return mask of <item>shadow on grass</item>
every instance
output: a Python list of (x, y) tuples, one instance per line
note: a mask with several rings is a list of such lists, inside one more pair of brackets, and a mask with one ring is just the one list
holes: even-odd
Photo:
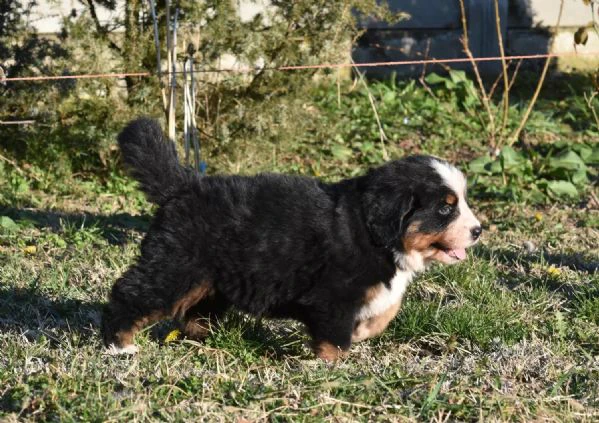
[[(249, 316), (234, 310), (229, 312), (213, 329), (211, 333), (203, 340), (188, 339), (182, 335), (175, 341), (194, 345), (205, 345), (206, 347), (226, 351), (241, 358), (246, 357), (267, 357), (274, 360), (280, 360), (291, 357), (296, 357), (303, 354), (302, 345), (307, 344), (307, 338), (299, 328), (301, 324), (287, 320), (272, 319), (264, 320)], [(162, 344), (170, 332), (178, 328), (177, 323), (171, 320), (164, 320), (147, 329), (149, 338), (154, 342)]]
[(48, 228), (55, 232), (61, 231), (65, 225), (68, 225), (77, 228), (85, 227), (90, 228), (99, 228), (101, 236), (109, 243), (119, 245), (126, 242), (128, 232), (132, 231), (147, 232), (151, 218), (149, 215), (135, 216), (127, 213), (121, 213), (109, 215), (105, 215), (86, 213), (68, 213), (56, 211), (48, 211), (32, 209), (20, 209), (9, 206), (0, 205), (0, 215), (7, 216), (16, 221), (23, 221), (30, 222), (38, 228)]
[(490, 249), (481, 245), (477, 250), (477, 255), (482, 258), (496, 261), (507, 267), (507, 278), (503, 278), (502, 283), (511, 290), (516, 290), (523, 285), (529, 285), (533, 288), (542, 289), (552, 293), (557, 293), (565, 300), (568, 306), (576, 308), (580, 306), (581, 301), (589, 298), (593, 298), (599, 295), (599, 289), (594, 283), (579, 283), (573, 284), (562, 279), (549, 274), (542, 276), (531, 273), (533, 265), (541, 263), (547, 266), (566, 267), (574, 271), (591, 275), (599, 273), (599, 263), (595, 257), (581, 253), (567, 254), (554, 254), (543, 251), (538, 251), (534, 253), (519, 252), (504, 248), (496, 248)]
[(87, 301), (70, 298), (50, 298), (34, 289), (10, 288), (0, 289), (0, 333), (11, 332), (16, 332), (24, 336), (31, 341), (35, 341), (44, 336), (49, 339), (54, 346), (59, 343), (63, 335), (70, 333), (77, 333), (80, 340), (87, 340), (96, 336), (99, 331), (102, 303), (94, 301)]
[[(70, 298), (50, 298), (34, 289), (7, 288), (0, 290), (0, 334), (11, 332), (24, 336), (29, 342), (35, 342), (44, 337), (49, 340), (52, 348), (59, 348), (65, 340), (73, 339), (75, 333), (78, 342), (87, 342), (95, 339), (101, 343), (100, 324), (104, 303), (99, 301), (87, 301)], [(301, 354), (301, 345), (306, 340), (289, 322), (277, 321), (267, 324), (232, 311), (204, 342), (208, 345), (237, 354), (240, 350), (248, 352), (255, 356), (264, 356), (274, 359), (280, 359)], [(163, 344), (166, 337), (172, 330), (177, 328), (177, 323), (166, 320), (147, 328), (151, 341)]]
[(488, 260), (493, 259), (498, 261), (502, 264), (510, 266), (523, 265), (528, 269), (532, 263), (544, 262), (548, 265), (552, 265), (560, 267), (567, 267), (573, 271), (593, 273), (599, 271), (599, 261), (594, 257), (580, 253), (566, 254), (555, 254), (542, 251), (531, 253), (504, 248), (489, 248), (485, 246), (480, 246), (476, 248), (478, 257)]

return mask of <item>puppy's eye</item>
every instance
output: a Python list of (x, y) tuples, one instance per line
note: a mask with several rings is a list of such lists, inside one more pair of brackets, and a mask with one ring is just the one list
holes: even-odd
[(445, 216), (449, 215), (452, 211), (453, 210), (453, 206), (448, 204), (446, 204), (439, 209), (439, 214)]

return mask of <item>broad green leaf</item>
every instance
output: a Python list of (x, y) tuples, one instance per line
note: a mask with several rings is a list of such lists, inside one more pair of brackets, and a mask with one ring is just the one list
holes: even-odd
[(18, 229), (18, 226), (10, 217), (6, 216), (0, 216), (0, 228), (10, 231)]
[(461, 82), (467, 81), (467, 79), (465, 71), (459, 70), (452, 70), (448, 73), (452, 81), (457, 84)]
[(443, 83), (447, 81), (448, 79), (439, 75), (438, 74), (433, 72), (429, 74), (425, 77), (425, 81), (429, 84), (433, 85)]
[(585, 169), (586, 167), (583, 161), (578, 154), (573, 151), (569, 150), (549, 159), (549, 166), (554, 169), (563, 169), (575, 171), (581, 169)]
[(579, 198), (579, 193), (575, 186), (571, 182), (565, 181), (549, 181), (547, 184), (547, 189), (550, 194), (557, 197), (562, 197), (566, 196), (572, 198)]
[(512, 147), (506, 146), (501, 150), (500, 157), (502, 166), (504, 171), (512, 173), (517, 172), (523, 170), (525, 159), (522, 154), (514, 150)]
[(536, 187), (532, 186), (530, 190), (526, 192), (526, 197), (531, 201), (534, 203), (543, 203), (546, 199), (546, 195)]
[(383, 96), (382, 101), (383, 99), (383, 103), (388, 104), (393, 104), (396, 98), (396, 92), (392, 90), (388, 90)]
[(332, 153), (334, 157), (342, 161), (346, 161), (347, 160), (351, 157), (353, 153), (351, 149), (345, 146), (341, 145), (334, 145), (331, 149), (331, 153)]
[(451, 91), (454, 96), (456, 93), (452, 91), (454, 90), (458, 87), (458, 84), (457, 84), (450, 79), (445, 79), (445, 86), (447, 90)]
[(586, 163), (587, 163), (589, 158), (592, 154), (593, 153), (593, 149), (589, 146), (585, 144), (574, 144), (571, 149), (578, 153), (582, 160)]
[(599, 147), (598, 149), (597, 147), (593, 149), (592, 153), (586, 160), (587, 163), (593, 165), (599, 165)]
[(589, 180), (587, 176), (587, 171), (584, 169), (578, 169), (572, 176), (572, 183), (579, 186), (587, 184)]
[(502, 166), (500, 160), (496, 160), (490, 163), (490, 172), (493, 174), (500, 174), (502, 171)]
[(490, 157), (486, 156), (482, 156), (473, 160), (468, 164), (468, 168), (470, 172), (478, 174), (484, 173), (483, 174), (491, 173), (491, 166), (490, 166), (493, 161)]

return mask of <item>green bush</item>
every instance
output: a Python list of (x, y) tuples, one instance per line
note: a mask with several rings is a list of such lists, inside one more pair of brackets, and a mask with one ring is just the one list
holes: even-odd
[[(141, 78), (129, 77), (121, 87), (112, 79), (81, 80), (57, 83), (8, 83), (1, 94), (12, 106), (0, 109), (0, 119), (26, 118), (37, 120), (31, 127), (0, 127), (3, 153), (19, 162), (62, 174), (110, 171), (116, 162), (114, 140), (117, 132), (127, 119), (144, 114), (162, 116), (160, 88), (156, 77)], [(328, 62), (338, 60), (349, 53), (349, 40), (357, 35), (355, 11), (389, 17), (385, 8), (377, 5), (375, 0), (353, 0), (348, 2), (310, 1), (272, 1), (269, 8), (249, 21), (241, 20), (232, 1), (177, 1), (179, 9), (179, 70), (186, 55), (186, 45), (191, 43), (198, 69), (220, 67), (220, 58), (228, 54), (249, 66), (261, 61), (265, 68), (287, 64)], [(282, 138), (300, 128), (301, 102), (287, 101), (290, 96), (301, 95), (316, 72), (272, 72), (265, 69), (244, 75), (207, 73), (198, 75), (199, 92), (196, 116), (202, 139), (213, 154), (226, 155), (236, 150), (241, 142), (251, 139), (266, 142)], [(20, 66), (8, 68), (10, 75), (155, 71), (156, 57), (151, 17), (146, 2), (125, 0), (124, 15), (115, 22), (103, 24), (95, 17), (100, 7), (115, 9), (116, 2), (109, 0), (83, 2), (87, 10), (79, 16), (74, 14), (65, 21), (59, 43), (29, 35), (41, 43), (35, 63), (23, 61)], [(9, 14), (13, 23), (0, 34), (1, 45), (10, 45), (24, 33), (34, 34), (26, 24), (27, 12), (21, 3), (2, 0), (0, 13)], [(166, 27), (164, 2), (157, 2), (162, 41)], [(177, 109), (181, 111), (182, 91), (179, 87)], [(49, 46), (60, 48), (64, 56), (51, 52)], [(0, 48), (1, 61), (10, 60)], [(166, 57), (163, 44), (162, 58)]]

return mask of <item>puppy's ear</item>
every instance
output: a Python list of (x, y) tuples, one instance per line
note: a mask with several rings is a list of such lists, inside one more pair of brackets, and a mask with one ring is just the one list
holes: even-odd
[(401, 248), (400, 241), (407, 227), (407, 221), (415, 209), (416, 205), (415, 197), (413, 193), (408, 191), (398, 193), (397, 190), (385, 189), (366, 194), (365, 208), (366, 224), (368, 229), (376, 244), (380, 246)]

